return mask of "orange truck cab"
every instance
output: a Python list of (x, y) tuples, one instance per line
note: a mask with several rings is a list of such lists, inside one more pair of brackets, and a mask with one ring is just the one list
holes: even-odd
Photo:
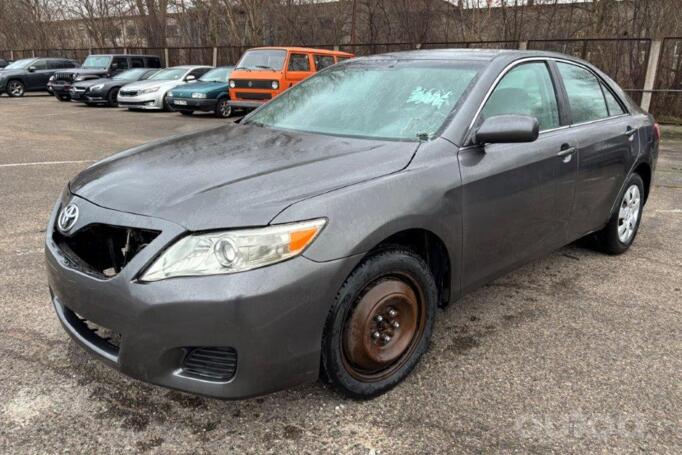
[(229, 81), (229, 103), (233, 108), (250, 110), (258, 107), (304, 79), (325, 68), (343, 60), (352, 58), (353, 54), (344, 52), (319, 49), (292, 47), (263, 47), (246, 50), (232, 72)]

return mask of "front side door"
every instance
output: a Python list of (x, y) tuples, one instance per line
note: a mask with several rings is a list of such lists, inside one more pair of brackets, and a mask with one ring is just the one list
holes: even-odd
[(520, 64), (511, 69), (500, 81), (487, 100), (477, 124), (490, 116), (506, 114), (521, 114), (536, 117), (540, 124), (540, 134), (536, 142), (528, 143), (473, 145), (460, 150), (459, 155), (462, 180), (463, 246), (463, 287), (468, 290), (531, 258), (559, 247), (565, 243), (573, 202), (573, 193), (577, 170), (576, 143), (568, 128), (563, 128), (564, 116), (560, 113), (559, 90), (551, 75), (547, 62), (540, 60)]
[(54, 73), (55, 70), (48, 69), (47, 60), (41, 59), (37, 60), (30, 65), (33, 70), (27, 74), (27, 79), (28, 83), (26, 87), (28, 89), (45, 89), (50, 76)]
[(617, 198), (630, 166), (637, 154), (639, 141), (637, 128), (632, 123), (632, 118), (614, 94), (596, 75), (586, 68), (572, 63), (557, 62), (557, 67), (564, 84), (571, 115), (571, 128), (579, 139), (578, 150), (578, 160), (579, 164), (572, 231), (575, 238), (600, 228), (608, 221), (613, 203)]
[(286, 71), (286, 83), (288, 88), (303, 80), (311, 74), (311, 67), (310, 56), (305, 53), (295, 53), (290, 53)]

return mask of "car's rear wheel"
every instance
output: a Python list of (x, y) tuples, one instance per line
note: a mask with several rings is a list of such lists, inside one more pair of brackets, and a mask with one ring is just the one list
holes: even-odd
[(25, 94), (25, 89), (24, 85), (21, 81), (17, 80), (10, 80), (7, 84), (7, 92), (10, 97), (21, 97)]
[(117, 98), (119, 90), (115, 88), (113, 88), (108, 92), (107, 99), (107, 105), (110, 107), (115, 107), (118, 105)]
[(364, 260), (351, 274), (341, 288), (326, 322), (322, 348), (322, 364), (327, 377), (341, 392), (354, 398), (364, 399), (371, 398), (387, 391), (399, 383), (412, 371), (427, 348), (433, 327), (438, 295), (436, 284), (426, 263), (415, 252), (399, 247), (394, 247), (373, 254)]
[(215, 116), (219, 118), (229, 118), (232, 114), (232, 109), (230, 105), (228, 100), (224, 98), (217, 101), (215, 112)]
[(190, 110), (179, 110), (179, 112), (183, 115), (188, 116), (192, 116), (194, 112)]
[(644, 204), (644, 186), (641, 177), (637, 174), (632, 174), (625, 185), (625, 190), (621, 197), (619, 205), (606, 226), (596, 235), (600, 246), (604, 251), (610, 254), (623, 254), (632, 244), (637, 234), (641, 219), (642, 212)]

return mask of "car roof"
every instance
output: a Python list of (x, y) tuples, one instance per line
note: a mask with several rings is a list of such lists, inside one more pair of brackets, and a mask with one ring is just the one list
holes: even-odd
[(97, 56), (118, 57), (137, 57), (156, 58), (160, 58), (160, 57), (156, 55), (146, 54), (91, 54), (87, 56)]
[(571, 56), (554, 52), (535, 50), (497, 49), (449, 48), (451, 49), (435, 49), (403, 51), (380, 54), (365, 57), (361, 57), (362, 59), (383, 58), (422, 60), (464, 60), (488, 62), (499, 58), (503, 58), (509, 60), (514, 60), (523, 58), (544, 57), (560, 58), (580, 62), (583, 60)]
[(298, 52), (312, 53), (321, 54), (333, 55), (348, 56), (353, 56), (353, 54), (347, 52), (324, 49), (313, 48), (299, 47), (277, 46), (268, 46), (264, 47), (258, 47), (247, 49), (250, 50), (263, 49), (282, 50)]

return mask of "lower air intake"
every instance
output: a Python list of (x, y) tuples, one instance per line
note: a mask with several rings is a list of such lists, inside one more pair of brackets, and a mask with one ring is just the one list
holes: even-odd
[(183, 374), (186, 376), (204, 380), (220, 382), (226, 382), (233, 378), (236, 372), (237, 362), (237, 353), (235, 349), (228, 347), (198, 347), (194, 348), (190, 348), (182, 363)]

